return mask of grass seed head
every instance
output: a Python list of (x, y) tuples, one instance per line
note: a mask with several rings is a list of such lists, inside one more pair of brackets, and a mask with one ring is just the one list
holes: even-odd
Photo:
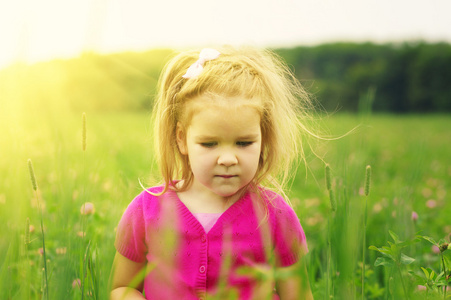
[(365, 196), (368, 196), (370, 191), (371, 179), (371, 167), (372, 166), (368, 165), (366, 167), (365, 185)]
[(34, 192), (35, 191), (37, 190), (37, 184), (33, 167), (31, 159), (28, 159), (28, 165), (30, 176), (31, 181)]
[(329, 194), (331, 209), (334, 213), (335, 212), (337, 207), (336, 206), (336, 200), (332, 189), (329, 190)]
[(331, 173), (329, 164), (326, 164), (325, 169), (326, 185), (328, 191), (329, 189), (329, 192), (332, 188), (331, 177)]
[(83, 112), (82, 117), (82, 150), (85, 151), (86, 149), (86, 133), (87, 129), (86, 122), (86, 113)]

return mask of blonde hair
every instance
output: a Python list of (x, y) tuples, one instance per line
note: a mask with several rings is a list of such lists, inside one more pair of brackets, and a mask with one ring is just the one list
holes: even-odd
[(154, 124), (156, 132), (156, 153), (165, 186), (163, 194), (175, 179), (184, 179), (183, 185), (177, 189), (183, 191), (191, 184), (193, 177), (187, 156), (181, 154), (177, 145), (176, 134), (177, 123), (181, 122), (184, 126), (188, 126), (190, 118), (186, 116), (187, 104), (190, 100), (203, 95), (211, 96), (213, 102), (215, 98), (242, 97), (248, 99), (257, 109), (261, 116), (262, 152), (256, 175), (250, 185), (257, 190), (258, 186), (263, 185), (285, 195), (283, 188), (295, 173), (297, 165), (293, 163), (298, 159), (305, 160), (301, 136), (306, 135), (314, 135), (306, 126), (311, 106), (310, 97), (293, 75), (289, 68), (276, 54), (269, 50), (259, 50), (252, 48), (239, 48), (226, 47), (217, 50), (221, 53), (219, 57), (204, 64), (204, 69), (198, 77), (189, 79), (181, 78), (187, 70), (199, 57), (199, 51), (183, 52), (174, 57), (165, 67), (160, 77), (154, 112)]

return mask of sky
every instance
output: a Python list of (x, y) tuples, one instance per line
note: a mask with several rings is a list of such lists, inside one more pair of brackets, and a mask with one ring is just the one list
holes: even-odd
[(56, 58), (75, 58), (85, 51), (104, 53), (127, 51), (142, 51), (154, 48), (165, 47), (188, 48), (229, 44), (236, 45), (243, 44), (261, 47), (288, 47), (302, 45), (312, 45), (339, 41), (384, 43), (417, 40), (451, 42), (451, 0), (243, 0), (39, 0), (0, 0), (0, 68), (15, 62), (31, 63)]

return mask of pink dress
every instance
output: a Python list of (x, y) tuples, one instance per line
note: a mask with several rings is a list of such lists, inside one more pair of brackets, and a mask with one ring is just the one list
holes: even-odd
[[(262, 189), (261, 200), (255, 194), (247, 193), (219, 216), (217, 220), (207, 225), (207, 230), (179, 199), (174, 191), (170, 190), (158, 198), (144, 191), (133, 200), (124, 213), (118, 225), (115, 246), (118, 252), (130, 260), (137, 262), (147, 262), (149, 272), (144, 281), (144, 292), (146, 299), (203, 299), (210, 296), (222, 299), (251, 299), (257, 294), (268, 295), (274, 291), (274, 283), (261, 282), (261, 270), (271, 271), (275, 267), (284, 267), (294, 264), (308, 251), (304, 232), (294, 211), (280, 196), (271, 191)], [(162, 192), (163, 186), (148, 189), (154, 193)], [(267, 212), (262, 204), (262, 200), (266, 202)]]

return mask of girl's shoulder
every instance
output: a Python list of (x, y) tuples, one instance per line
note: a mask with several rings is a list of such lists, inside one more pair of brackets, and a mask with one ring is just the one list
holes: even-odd
[(162, 193), (164, 189), (164, 185), (159, 185), (147, 188), (146, 187), (143, 191), (142, 190), (138, 196), (139, 198), (139, 196), (144, 197), (142, 196), (149, 197), (157, 197)]
[(155, 187), (146, 188), (137, 195), (129, 204), (126, 209), (126, 211), (129, 215), (138, 216), (142, 216), (146, 219), (158, 218), (162, 212), (162, 209), (173, 210), (176, 205), (176, 201), (168, 201), (177, 196), (172, 189), (169, 189), (163, 193), (164, 189), (164, 185), (154, 186)]
[(138, 195), (136, 195), (134, 199), (130, 202), (129, 207), (135, 207), (139, 209), (142, 209), (143, 207), (147, 207), (150, 205), (154, 205), (158, 203), (159, 202), (162, 195), (161, 194), (164, 190), (164, 186), (162, 185), (158, 185), (160, 186), (156, 186), (143, 189)]
[(269, 214), (282, 211), (293, 211), (292, 207), (290, 206), (283, 196), (272, 190), (265, 187), (259, 187), (258, 189), (258, 193), (257, 197), (260, 197), (264, 204), (267, 208)]

